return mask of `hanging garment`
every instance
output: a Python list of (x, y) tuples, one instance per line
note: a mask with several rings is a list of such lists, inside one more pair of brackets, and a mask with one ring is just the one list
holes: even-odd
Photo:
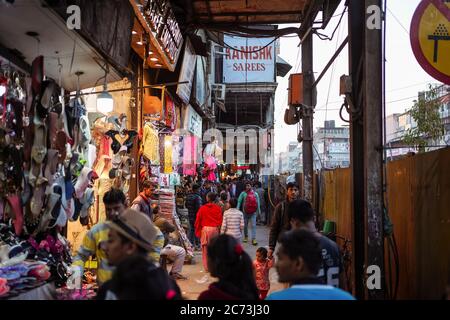
[(173, 101), (170, 97), (170, 96), (166, 94), (165, 99), (165, 108), (164, 112), (165, 122), (166, 126), (170, 128), (172, 130), (174, 130), (176, 126), (176, 118), (175, 105)]
[(164, 137), (164, 173), (169, 174), (173, 172), (172, 161), (173, 144), (172, 140), (172, 136), (168, 135)]
[(160, 188), (161, 187), (169, 187), (169, 183), (170, 177), (168, 174), (160, 174), (159, 181)]
[(196, 170), (197, 158), (198, 138), (195, 136), (186, 136), (185, 138), (184, 136), (183, 158), (183, 174), (186, 175), (194, 176), (197, 174)]
[(112, 139), (111, 148), (115, 154), (119, 152), (124, 145), (127, 149), (127, 153), (130, 153), (134, 143), (135, 139), (136, 138), (138, 134), (136, 131), (132, 130), (125, 130), (121, 132), (114, 130), (110, 130), (104, 133)]
[(177, 186), (181, 185), (181, 179), (179, 174), (177, 173), (173, 173), (171, 174), (170, 175), (170, 185), (173, 186)]
[(172, 142), (173, 140), (172, 155), (172, 163), (173, 167), (177, 168), (178, 167), (182, 164), (182, 156), (180, 156), (180, 152), (182, 151), (182, 144), (180, 141), (180, 137), (178, 136), (173, 136)]
[(159, 152), (159, 141), (158, 134), (151, 124), (147, 123), (144, 127), (143, 139), (142, 144), (141, 151), (145, 158), (151, 161), (151, 163), (155, 165), (159, 165), (160, 161)]

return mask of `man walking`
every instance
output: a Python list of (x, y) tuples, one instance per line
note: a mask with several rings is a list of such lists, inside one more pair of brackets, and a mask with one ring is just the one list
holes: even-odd
[(237, 207), (244, 213), (244, 238), (243, 242), (248, 242), (248, 224), (251, 220), (252, 228), (252, 243), (255, 247), (258, 244), (256, 240), (256, 218), (260, 213), (260, 202), (258, 194), (253, 190), (251, 184), (247, 183), (245, 186), (246, 190), (240, 194)]
[(274, 212), (270, 229), (269, 238), (269, 246), (268, 257), (271, 258), (274, 252), (278, 238), (282, 232), (290, 229), (290, 224), (289, 217), (287, 212), (289, 203), (295, 200), (299, 197), (299, 190), (297, 184), (291, 182), (287, 184), (286, 200), (278, 204)]
[(186, 197), (185, 205), (188, 210), (189, 224), (190, 225), (189, 232), (189, 239), (192, 244), (196, 250), (200, 250), (200, 240), (196, 237), (195, 232), (195, 223), (198, 211), (202, 205), (202, 198), (200, 194), (200, 187), (198, 184), (194, 184), (192, 188), (192, 192), (188, 193)]
[(260, 213), (257, 218), (257, 223), (264, 225), (266, 224), (266, 207), (265, 196), (264, 198), (265, 191), (262, 187), (262, 183), (258, 181), (257, 183), (256, 181), (256, 192), (258, 195), (260, 202)]
[(304, 200), (295, 200), (289, 204), (288, 214), (292, 230), (297, 230), (304, 229), (310, 231), (319, 240), (322, 256), (322, 264), (317, 275), (323, 284), (331, 285), (338, 288), (340, 284), (340, 280), (339, 278), (342, 273), (341, 255), (340, 254), (338, 245), (333, 241), (316, 230), (314, 211), (310, 203)]

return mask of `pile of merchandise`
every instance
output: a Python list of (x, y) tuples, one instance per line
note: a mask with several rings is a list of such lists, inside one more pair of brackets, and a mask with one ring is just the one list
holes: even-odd
[(63, 237), (56, 233), (54, 236), (49, 234), (44, 238), (39, 238), (29, 237), (28, 240), (23, 240), (14, 233), (12, 226), (0, 224), (0, 299), (8, 299), (49, 283), (53, 283), (57, 286), (63, 286), (68, 279), (67, 270), (71, 262), (71, 258), (68, 243)]

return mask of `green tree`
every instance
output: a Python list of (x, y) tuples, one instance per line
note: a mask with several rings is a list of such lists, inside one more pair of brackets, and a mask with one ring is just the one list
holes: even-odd
[(420, 94), (418, 101), (415, 101), (414, 105), (408, 112), (408, 113), (418, 126), (408, 129), (403, 140), (406, 145), (417, 147), (420, 152), (425, 152), (427, 147), (430, 143), (434, 144), (438, 144), (445, 134), (444, 126), (441, 119), (439, 111), (441, 106), (440, 91), (443, 86), (432, 85), (430, 84), (427, 91)]

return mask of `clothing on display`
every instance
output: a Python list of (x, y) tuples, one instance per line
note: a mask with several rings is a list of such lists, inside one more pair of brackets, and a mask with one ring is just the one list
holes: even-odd
[(141, 147), (141, 151), (145, 158), (155, 165), (159, 165), (160, 161), (159, 146), (159, 140), (158, 133), (151, 123), (145, 123), (143, 131), (143, 138)]
[(173, 147), (172, 141), (172, 137), (171, 135), (168, 135), (164, 136), (164, 172), (165, 174), (169, 174), (173, 172), (172, 161), (172, 154), (173, 150), (172, 145)]
[(183, 173), (184, 175), (195, 176), (197, 175), (196, 167), (197, 163), (198, 139), (196, 136), (185, 136), (184, 138), (183, 157)]

